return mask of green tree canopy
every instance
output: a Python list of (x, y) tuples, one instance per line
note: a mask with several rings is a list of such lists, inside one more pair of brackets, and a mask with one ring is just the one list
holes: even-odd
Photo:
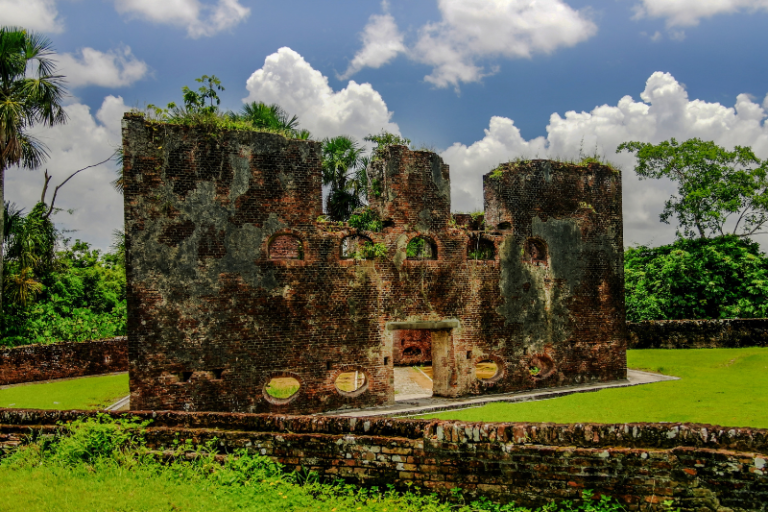
[[(678, 186), (677, 194), (668, 199), (660, 216), (662, 222), (668, 223), (671, 216), (677, 218), (683, 236), (701, 238), (731, 234), (747, 237), (758, 232), (768, 219), (768, 180), (766, 176), (768, 160), (760, 161), (749, 147), (736, 146), (731, 152), (715, 144), (695, 138), (679, 143), (673, 138), (657, 145), (639, 142), (626, 142), (617, 147), (617, 152), (626, 151), (637, 154), (637, 165), (634, 171), (642, 178), (669, 178)], [(725, 225), (730, 222), (734, 225), (730, 232)]]
[[(4, 205), (4, 173), (7, 168), (16, 165), (31, 169), (37, 168), (47, 156), (44, 145), (27, 132), (36, 125), (52, 125), (66, 122), (66, 116), (61, 103), (65, 93), (62, 76), (57, 74), (52, 44), (47, 38), (16, 27), (0, 27), (0, 205)], [(4, 240), (4, 208), (0, 208), (0, 240)], [(3, 275), (3, 251), (0, 243), (0, 283)], [(0, 308), (2, 308), (2, 290), (0, 286)]]
[(760, 251), (759, 245), (748, 239), (730, 235), (707, 239), (680, 239), (672, 244), (655, 248), (642, 246), (628, 249), (625, 253), (625, 276), (627, 319), (631, 321), (675, 319), (759, 318), (768, 316), (768, 257)]

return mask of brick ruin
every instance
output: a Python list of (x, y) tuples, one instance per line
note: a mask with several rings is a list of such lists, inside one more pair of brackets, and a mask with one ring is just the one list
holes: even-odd
[[(205, 133), (202, 129), (149, 122), (136, 114), (126, 114), (123, 126), (131, 409), (305, 413), (386, 405), (394, 402), (394, 364), (404, 356), (394, 342), (410, 335), (432, 362), (435, 395), (447, 397), (499, 393), (626, 378), (626, 330), (624, 308), (621, 174), (597, 163), (585, 166), (542, 160), (506, 164), (483, 178), (485, 216), (451, 215), (449, 170), (438, 155), (401, 146), (386, 147), (369, 167), (369, 206), (384, 223), (381, 231), (364, 231), (342, 224), (322, 221), (321, 144), (264, 133), (244, 132)], [(299, 390), (289, 397), (277, 397), (267, 391), (271, 379), (293, 379)], [(386, 249), (385, 257), (367, 259), (349, 249), (363, 239)], [(352, 372), (361, 381), (356, 390), (338, 386), (337, 377)], [(495, 362), (496, 374), (477, 378), (476, 366)], [(422, 249), (408, 256), (407, 248), (416, 238)]]

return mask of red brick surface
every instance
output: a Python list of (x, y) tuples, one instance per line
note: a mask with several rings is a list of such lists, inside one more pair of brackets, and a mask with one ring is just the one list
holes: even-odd
[[(459, 328), (431, 332), (436, 396), (476, 395), (626, 378), (622, 266), (621, 177), (609, 168), (594, 164), (584, 167), (537, 160), (505, 168), (499, 181), (485, 180), (486, 216), (454, 221), (450, 211), (449, 169), (436, 154), (392, 146), (383, 151), (369, 168), (369, 203), (385, 224), (379, 233), (321, 221), (321, 146), (319, 142), (291, 140), (272, 134), (244, 132), (202, 133), (193, 128), (149, 123), (129, 113), (124, 120), (124, 163), (131, 397), (134, 409), (303, 413), (390, 404), (394, 399), (394, 332), (386, 328), (388, 322), (458, 321)], [(364, 236), (387, 249), (387, 256), (379, 260), (342, 259), (342, 240), (349, 236)], [(263, 387), (275, 376), (295, 377), (302, 387), (289, 401), (268, 400)], [(367, 385), (353, 393), (340, 393), (333, 384), (340, 372), (363, 371)], [(411, 260), (406, 255), (407, 244), (421, 236), (437, 249), (433, 260)], [(474, 365), (487, 359), (499, 364), (499, 378), (479, 382)], [(491, 253), (488, 259), (469, 258), (470, 248), (480, 242)], [(522, 257), (533, 239), (544, 255), (534, 261)], [(281, 241), (298, 239), (302, 246), (283, 246)]]
[(0, 348), (0, 385), (5, 385), (21, 383), (93, 375), (115, 372), (123, 372), (128, 370), (128, 350), (125, 336), (112, 339), (81, 342), (64, 342), (46, 345), (27, 345), (14, 348)]
[(399, 330), (394, 332), (393, 337), (393, 357), (395, 365), (418, 365), (431, 363), (432, 359), (432, 352), (431, 331), (427, 330)]
[[(669, 500), (686, 512), (726, 510), (764, 511), (768, 498), (768, 430), (685, 424), (587, 424), (467, 423), (451, 421), (210, 413), (143, 412), (136, 415), (151, 422), (145, 433), (148, 447), (160, 450), (176, 448), (179, 439), (191, 438), (198, 446), (215, 437), (217, 441), (211, 445), (228, 454), (241, 447), (267, 456), (293, 470), (313, 470), (324, 476), (340, 477), (367, 485), (393, 484), (403, 489), (409, 483), (447, 496), (453, 488), (461, 488), (466, 498), (486, 496), (494, 500), (538, 507), (552, 500), (580, 500), (585, 488), (617, 498), (629, 510), (668, 510), (662, 502)], [(31, 439), (30, 430), (50, 433), (62, 428), (59, 424), (96, 412), (0, 410), (0, 449)]]

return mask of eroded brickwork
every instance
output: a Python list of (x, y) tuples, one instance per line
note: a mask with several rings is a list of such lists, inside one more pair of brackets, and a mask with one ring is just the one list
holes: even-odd
[[(232, 453), (243, 448), (269, 457), (285, 465), (287, 470), (315, 471), (322, 475), (382, 487), (391, 484), (403, 489), (411, 484), (447, 496), (457, 487), (467, 499), (485, 496), (497, 501), (532, 507), (565, 500), (582, 501), (582, 490), (589, 489), (618, 499), (628, 511), (668, 511), (665, 501), (686, 512), (717, 511), (765, 511), (768, 500), (768, 430), (688, 424), (585, 424), (469, 423), (452, 421), (207, 413), (149, 412), (132, 414), (151, 422), (144, 432), (149, 449), (168, 450), (176, 448), (179, 440), (190, 438), (200, 446), (209, 441), (223, 453)], [(50, 433), (65, 428), (62, 424), (97, 412), (0, 410), (0, 453), (32, 438), (29, 432)]]
[(125, 336), (116, 338), (83, 342), (64, 342), (45, 345), (29, 345), (13, 348), (0, 348), (0, 385), (4, 385), (102, 374), (116, 372), (124, 372), (128, 370), (128, 349)]
[(755, 319), (690, 320), (649, 321), (634, 323), (628, 323), (628, 348), (637, 349), (659, 348), (668, 349), (717, 348), (768, 347), (768, 318)]
[[(389, 404), (394, 401), (394, 332), (413, 328), (430, 330), (435, 395), (446, 396), (504, 392), (626, 377), (622, 266), (621, 175), (601, 165), (582, 167), (538, 161), (504, 170), (497, 184), (485, 180), (487, 217), (453, 218), (450, 212), (450, 181), (448, 168), (436, 154), (394, 146), (385, 149), (369, 168), (369, 203), (385, 223), (382, 232), (371, 232), (321, 221), (321, 144), (260, 133), (202, 133), (191, 128), (154, 124), (129, 114), (124, 121), (124, 175), (132, 409), (263, 412), (314, 412)], [(370, 260), (345, 257), (346, 237), (363, 237), (386, 248), (386, 257)], [(271, 379), (291, 377), (299, 383), (299, 391), (290, 399), (272, 398), (265, 389)], [(363, 372), (366, 385), (348, 393), (335, 386), (336, 377), (347, 372)], [(406, 246), (419, 236), (434, 249), (430, 259), (408, 259)], [(474, 369), (479, 361), (496, 361), (500, 372), (493, 378), (478, 381)]]
[(431, 330), (413, 330), (399, 330), (394, 332), (393, 337), (393, 359), (395, 365), (420, 365), (432, 363), (432, 349)]

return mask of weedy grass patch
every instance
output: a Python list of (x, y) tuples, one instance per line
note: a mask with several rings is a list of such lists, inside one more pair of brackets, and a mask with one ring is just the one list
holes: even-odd
[(112, 404), (129, 393), (128, 374), (118, 374), (114, 375), (98, 376), (56, 381), (33, 383), (0, 389), (0, 407), (11, 408), (46, 409), (62, 410), (73, 409), (91, 410), (102, 409)]
[[(240, 450), (222, 460), (217, 459), (212, 449), (216, 441), (207, 446), (194, 446), (188, 441), (179, 443), (172, 458), (163, 462), (144, 445), (141, 432), (150, 422), (139, 423), (127, 417), (116, 420), (104, 414), (94, 418), (78, 420), (67, 426), (65, 433), (53, 438), (43, 438), (22, 448), (0, 460), (0, 485), (3, 490), (0, 511), (29, 511), (86, 512), (107, 510), (188, 512), (205, 511), (282, 511), (453, 512), (533, 512), (513, 505), (499, 505), (484, 499), (467, 503), (458, 490), (454, 490), (452, 503), (442, 501), (432, 494), (422, 494), (414, 488), (401, 492), (394, 489), (367, 488), (341, 482), (322, 482), (316, 473), (306, 472), (285, 473), (280, 465), (265, 457)], [(540, 507), (539, 512), (573, 511), (596, 512), (616, 512), (624, 510), (616, 501), (604, 496), (599, 499), (586, 499), (583, 505), (568, 503)], [(592, 491), (585, 491), (585, 497), (592, 497)]]
[(473, 421), (578, 423), (675, 422), (705, 423), (726, 426), (768, 428), (768, 393), (764, 392), (768, 385), (768, 348), (744, 348), (738, 349), (628, 350), (628, 367), (653, 372), (680, 377), (678, 381), (667, 381), (626, 388), (608, 389), (590, 393), (576, 394), (549, 400), (514, 404), (508, 403), (494, 403), (480, 408), (452, 411), (420, 417)]

